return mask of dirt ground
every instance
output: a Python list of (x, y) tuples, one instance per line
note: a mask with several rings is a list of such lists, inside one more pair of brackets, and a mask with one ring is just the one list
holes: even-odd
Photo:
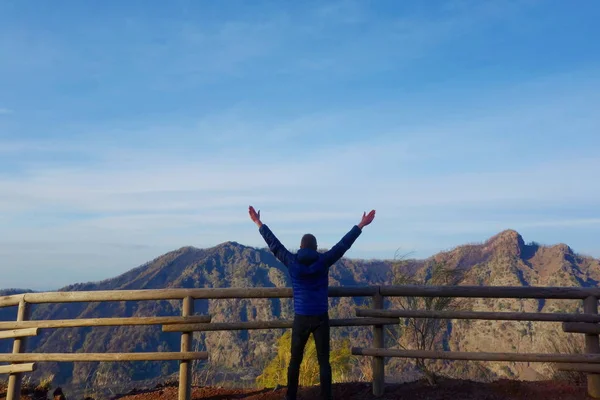
[[(586, 395), (586, 387), (573, 386), (565, 383), (550, 381), (527, 382), (508, 380), (502, 380), (491, 383), (480, 383), (458, 380), (446, 380), (433, 387), (421, 382), (417, 382), (394, 385), (387, 385), (384, 396), (377, 398), (371, 394), (371, 384), (359, 383), (334, 384), (334, 399), (339, 400), (368, 400), (375, 399), (386, 400), (390, 399), (419, 400), (521, 400), (577, 400), (592, 399)], [(287, 389), (239, 390), (234, 390), (219, 388), (193, 388), (193, 399), (212, 400), (240, 399), (249, 400), (280, 400), (284, 398)], [(177, 399), (177, 387), (168, 387), (153, 390), (142, 393), (129, 394), (118, 398), (122, 400), (153, 400), (157, 399), (166, 400)], [(298, 398), (304, 400), (319, 399), (319, 387), (301, 388)]]

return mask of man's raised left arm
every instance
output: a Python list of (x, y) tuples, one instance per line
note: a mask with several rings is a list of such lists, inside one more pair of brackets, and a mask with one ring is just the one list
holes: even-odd
[(251, 205), (249, 208), (249, 213), (250, 217), (255, 224), (259, 227), (259, 231), (267, 244), (270, 250), (275, 256), (277, 259), (287, 266), (291, 263), (293, 256), (277, 238), (266, 224), (263, 224), (260, 218), (260, 209), (257, 213)]

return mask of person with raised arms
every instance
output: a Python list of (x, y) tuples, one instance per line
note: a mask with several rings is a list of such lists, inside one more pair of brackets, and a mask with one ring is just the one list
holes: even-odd
[(306, 234), (301, 238), (300, 249), (296, 254), (291, 253), (277, 238), (266, 224), (261, 223), (260, 212), (250, 205), (249, 210), (250, 219), (260, 228), (258, 229), (274, 256), (287, 267), (292, 280), (294, 309), (294, 319), (292, 331), (291, 352), (291, 357), (288, 369), (288, 377), (287, 400), (296, 400), (300, 370), (305, 346), (312, 332), (315, 342), (320, 371), (321, 394), (323, 399), (332, 400), (332, 373), (329, 359), (330, 351), (330, 332), (328, 308), (328, 278), (329, 268), (340, 259), (350, 248), (362, 232), (363, 228), (371, 223), (375, 217), (375, 210), (363, 214), (361, 221), (356, 225), (330, 250), (322, 253), (317, 251), (317, 241), (315, 236), (311, 234)]

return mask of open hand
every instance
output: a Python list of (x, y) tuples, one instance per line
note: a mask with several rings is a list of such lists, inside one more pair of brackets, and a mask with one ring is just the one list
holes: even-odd
[(249, 213), (251, 220), (259, 226), (259, 227), (262, 226), (262, 223), (260, 219), (260, 209), (257, 213), (253, 206), (249, 206)]
[(366, 214), (366, 212), (364, 212), (360, 223), (358, 224), (359, 228), (361, 228), (362, 230), (363, 227), (368, 225), (374, 220), (376, 211), (375, 210), (371, 210), (369, 214)]

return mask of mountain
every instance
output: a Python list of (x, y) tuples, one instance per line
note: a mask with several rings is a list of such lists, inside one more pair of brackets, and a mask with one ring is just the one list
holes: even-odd
[[(169, 253), (114, 278), (95, 283), (81, 283), (64, 287), (59, 291), (129, 290), (136, 289), (226, 287), (290, 287), (291, 283), (285, 267), (266, 249), (256, 249), (233, 242), (228, 242), (209, 249), (185, 247)], [(27, 341), (27, 352), (80, 352), (180, 351), (180, 333), (162, 333), (160, 326), (140, 327), (73, 328), (56, 330), (42, 330), (38, 336)], [(226, 368), (248, 371), (256, 376), (273, 354), (273, 343), (282, 334), (282, 330), (269, 331), (196, 333), (194, 344), (198, 350), (211, 349), (211, 364)], [(178, 370), (178, 363), (139, 362), (135, 363), (45, 363), (35, 372), (39, 377), (55, 373), (55, 384), (109, 386), (114, 382), (162, 377)], [(142, 302), (82, 303), (33, 305), (31, 319), (51, 319), (140, 316), (181, 316), (180, 301), (148, 301)], [(196, 314), (212, 314), (213, 321), (262, 320), (292, 317), (292, 304), (290, 299), (265, 299), (225, 300), (199, 300), (195, 302)], [(381, 284), (388, 280), (389, 266), (382, 261), (357, 261), (344, 259), (332, 268), (330, 276), (331, 285), (348, 285)], [(362, 304), (361, 299), (332, 300), (332, 315), (351, 315), (356, 304)], [(16, 306), (0, 313), (2, 320), (15, 320)], [(10, 352), (13, 345), (9, 341), (0, 341), (0, 352)]]
[[(406, 260), (402, 265), (402, 273), (425, 278), (434, 260), (465, 272), (462, 284), (477, 285), (596, 286), (600, 278), (599, 260), (575, 254), (567, 245), (544, 246), (534, 243), (526, 244), (516, 231), (504, 231), (483, 243), (466, 245), (436, 255), (426, 260)], [(166, 254), (114, 278), (100, 282), (75, 284), (59, 290), (68, 291), (219, 287), (290, 287), (291, 283), (285, 267), (266, 249), (256, 249), (233, 242), (227, 242), (208, 249), (185, 247)], [(42, 330), (40, 335), (28, 341), (28, 352), (81, 352), (179, 351), (180, 335), (176, 333), (163, 333), (160, 327), (105, 327)], [(274, 343), (283, 330), (194, 333), (194, 347), (198, 350), (209, 350), (212, 359), (203, 371), (205, 381), (218, 372), (226, 371), (238, 379), (255, 377), (275, 352)], [(451, 321), (444, 341), (447, 349), (466, 351), (546, 351), (544, 338), (561, 328), (557, 324), (480, 321)], [(117, 382), (140, 381), (163, 377), (178, 370), (178, 363), (44, 363), (35, 374), (39, 376), (55, 374), (55, 384), (96, 387), (109, 387)], [(180, 316), (180, 301), (150, 301), (146, 302), (127, 302), (33, 305), (32, 319), (49, 319), (142, 316)], [(196, 314), (212, 314), (214, 321), (266, 320), (293, 317), (290, 299), (260, 299), (226, 300), (197, 300), (195, 306)], [(330, 286), (339, 286), (391, 284), (398, 265), (390, 260), (355, 260), (343, 258), (330, 271)], [(556, 311), (578, 308), (578, 302), (471, 299), (461, 305), (474, 310)], [(500, 376), (517, 376), (534, 379), (547, 373), (543, 367), (496, 363), (485, 366), (490, 373)], [(346, 336), (355, 346), (368, 345), (371, 341), (370, 327), (332, 329), (333, 341)], [(368, 299), (330, 299), (331, 317), (352, 317), (357, 306), (368, 304)], [(0, 320), (15, 320), (16, 308), (0, 309)], [(0, 352), (9, 352), (12, 345), (9, 341), (0, 341)]]
[[(600, 260), (576, 254), (569, 246), (562, 244), (551, 246), (543, 246), (534, 242), (526, 244), (517, 232), (509, 230), (500, 233), (481, 244), (462, 246), (452, 251), (438, 254), (433, 258), (450, 266), (466, 268), (465, 278), (461, 284), (495, 286), (560, 286), (597, 287), (600, 279)], [(507, 352), (569, 352), (583, 350), (583, 335), (562, 333), (561, 323), (497, 321), (479, 321), (459, 320), (452, 321), (451, 334), (448, 340), (448, 350), (461, 351)], [(582, 312), (582, 302), (577, 300), (466, 299), (460, 305), (466, 309), (477, 311), (561, 312)], [(553, 372), (548, 364), (532, 363), (486, 363), (487, 368), (497, 375), (523, 379), (540, 379), (549, 377)]]

